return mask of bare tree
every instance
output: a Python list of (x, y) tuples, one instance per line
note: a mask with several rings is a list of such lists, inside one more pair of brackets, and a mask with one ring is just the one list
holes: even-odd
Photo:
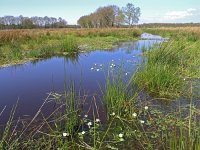
[(6, 29), (23, 28), (48, 28), (52, 27), (54, 28), (65, 27), (67, 24), (67, 22), (64, 18), (63, 20), (60, 16), (58, 19), (56, 18), (46, 16), (44, 17), (36, 17), (38, 16), (30, 17), (24, 17), (21, 15), (17, 17), (12, 16), (8, 16), (0, 17), (0, 25), (1, 29)]
[(125, 16), (125, 23), (129, 25), (129, 27), (136, 23), (138, 23), (140, 15), (141, 15), (140, 9), (139, 7), (135, 7), (132, 3), (128, 3), (125, 8), (124, 6), (122, 9)]

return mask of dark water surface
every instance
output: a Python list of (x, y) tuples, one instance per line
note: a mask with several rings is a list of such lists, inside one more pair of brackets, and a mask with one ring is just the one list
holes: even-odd
[[(51, 91), (60, 92), (64, 91), (64, 87), (65, 79), (67, 84), (73, 82), (75, 86), (77, 92), (82, 87), (86, 93), (91, 94), (96, 94), (100, 93), (100, 86), (105, 87), (106, 77), (108, 70), (112, 70), (116, 73), (121, 65), (123, 65), (123, 69), (122, 71), (124, 78), (128, 80), (137, 68), (138, 65), (143, 61), (142, 56), (142, 51), (143, 47), (148, 48), (154, 44), (162, 42), (162, 40), (141, 40), (137, 41), (125, 42), (120, 44), (116, 47), (109, 51), (99, 50), (83, 53), (78, 54), (74, 56), (58, 57), (53, 57), (46, 59), (35, 61), (29, 62), (25, 64), (12, 66), (0, 69), (0, 112), (6, 105), (6, 109), (0, 117), (0, 124), (4, 123), (8, 119), (11, 108), (18, 102), (16, 117), (33, 116), (37, 111)], [(52, 105), (47, 105), (44, 110), (44, 113), (48, 113), (52, 111), (54, 106)]]

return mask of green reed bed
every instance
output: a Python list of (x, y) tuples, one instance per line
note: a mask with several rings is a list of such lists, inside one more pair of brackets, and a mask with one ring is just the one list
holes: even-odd
[[(72, 88), (67, 94), (67, 100), (65, 94), (51, 93), (50, 99), (57, 101), (59, 107), (64, 106), (64, 111), (58, 107), (58, 109), (50, 115), (52, 117), (42, 117), (44, 118), (37, 121), (36, 117), (30, 121), (23, 120), (24, 126), (20, 131), (18, 128), (14, 129), (11, 124), (13, 120), (9, 120), (4, 132), (1, 137), (1, 149), (8, 149), (59, 149), (63, 150), (68, 149), (115, 149), (153, 149), (187, 150), (198, 150), (200, 145), (200, 132), (198, 117), (199, 119), (199, 110), (192, 105), (192, 102), (189, 106), (181, 107), (171, 113), (166, 113), (158, 110), (155, 106), (147, 105), (136, 105), (132, 100), (120, 101), (121, 105), (113, 105), (112, 107), (118, 108), (117, 112), (111, 110), (108, 116), (106, 122), (102, 122), (101, 117), (95, 114), (96, 106), (91, 107), (92, 113), (92, 117), (88, 117), (88, 114), (81, 111), (81, 108), (74, 105), (76, 101)], [(106, 105), (110, 105), (108, 99)], [(96, 101), (93, 99), (94, 105)], [(113, 95), (110, 97), (117, 97)]]
[(143, 63), (136, 73), (133, 78), (134, 82), (142, 89), (144, 89), (150, 93), (157, 96), (162, 97), (177, 97), (181, 95), (187, 95), (187, 88), (188, 80), (192, 80), (194, 78), (200, 78), (199, 70), (200, 58), (199, 60), (200, 55), (199, 51), (200, 41), (189, 41), (187, 37), (180, 35), (176, 35), (178, 36), (174, 37), (169, 41), (156, 46), (149, 51), (144, 53), (145, 57), (147, 57), (147, 61)]
[[(86, 94), (82, 96), (75, 93), (75, 88), (72, 84), (68, 89), (66, 84), (64, 93), (51, 93), (38, 111), (33, 119), (13, 122), (13, 118), (14, 110), (11, 114), (11, 117), (4, 129), (1, 139), (0, 145), (2, 149), (60, 149), (62, 150), (69, 149), (145, 149), (188, 150), (198, 150), (200, 147), (200, 121), (199, 123), (200, 112), (197, 107), (192, 104), (193, 86), (191, 86), (190, 93), (190, 103), (188, 106), (180, 107), (171, 112), (164, 112), (157, 109), (157, 106), (153, 106), (144, 101), (144, 103), (137, 103), (137, 93), (127, 96), (127, 85), (122, 81), (123, 77), (120, 72), (119, 75), (114, 77), (113, 75), (109, 74), (106, 86), (103, 93), (103, 103), (106, 109), (106, 116), (99, 116), (98, 111), (98, 107), (95, 98), (91, 98), (90, 114), (82, 109), (85, 103)], [(41, 112), (42, 108), (50, 101), (55, 102), (57, 107), (49, 116), (43, 116)], [(102, 117), (106, 117), (106, 121), (102, 121)], [(43, 117), (38, 118), (39, 114)], [(22, 127), (19, 126), (23, 123)]]

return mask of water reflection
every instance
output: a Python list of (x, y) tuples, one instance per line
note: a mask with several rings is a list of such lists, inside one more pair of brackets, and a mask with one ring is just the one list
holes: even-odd
[[(76, 93), (80, 92), (80, 87), (88, 96), (86, 108), (90, 105), (93, 95), (100, 95), (101, 91), (100, 86), (105, 87), (106, 78), (106, 74), (108, 70), (112, 69), (113, 73), (117, 73), (121, 64), (123, 64), (123, 68), (122, 72), (123, 74), (124, 80), (129, 80), (134, 71), (136, 70), (139, 64), (143, 61), (141, 48), (145, 47), (149, 47), (156, 43), (163, 42), (156, 40), (140, 40), (138, 41), (121, 43), (116, 47), (111, 50), (104, 51), (100, 50), (90, 52), (82, 53), (75, 53), (74, 55), (58, 56), (44, 59), (40, 59), (32, 61), (22, 65), (17, 65), (5, 68), (0, 69), (0, 110), (2, 110), (6, 105), (6, 109), (2, 115), (0, 119), (0, 123), (5, 122), (13, 105), (19, 100), (18, 109), (16, 116), (17, 117), (25, 115), (29, 116), (33, 116), (49, 93), (53, 91), (60, 93), (64, 92), (66, 82), (69, 85), (72, 81), (74, 84)], [(42, 111), (47, 114), (54, 109), (54, 105), (49, 105)], [(98, 99), (97, 97), (97, 103), (101, 103)]]

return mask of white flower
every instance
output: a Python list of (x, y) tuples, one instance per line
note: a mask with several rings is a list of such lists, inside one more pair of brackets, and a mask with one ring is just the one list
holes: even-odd
[(111, 115), (111, 116), (115, 116), (115, 112), (114, 111)]
[(63, 133), (63, 135), (62, 133), (63, 137), (69, 136), (69, 133)]
[(187, 79), (184, 78), (183, 80), (185, 81)]
[(113, 67), (117, 66), (116, 65), (112, 63), (111, 66)]
[(121, 142), (125, 140), (122, 138), (119, 139)]
[(145, 121), (141, 120), (140, 119), (140, 123), (143, 124), (144, 124)]
[(85, 118), (89, 117), (87, 116), (89, 115), (84, 115)]
[(104, 65), (100, 64), (101, 67)]
[(91, 70), (95, 69), (93, 68), (92, 66)]
[(126, 77), (128, 74), (129, 73), (125, 73)]
[(85, 131), (82, 131), (81, 134), (84, 135), (85, 133)]
[(146, 109), (144, 110), (148, 110), (148, 106), (143, 107)]
[(123, 134), (121, 133), (118, 135), (121, 139), (123, 136)]
[(137, 113), (133, 113), (132, 115), (135, 119), (137, 117)]
[(98, 72), (99, 70), (100, 69), (95, 70)]
[(100, 118), (99, 120), (97, 117), (96, 122), (100, 122)]
[(90, 127), (92, 124), (92, 122), (88, 122), (88, 124), (86, 124)]

